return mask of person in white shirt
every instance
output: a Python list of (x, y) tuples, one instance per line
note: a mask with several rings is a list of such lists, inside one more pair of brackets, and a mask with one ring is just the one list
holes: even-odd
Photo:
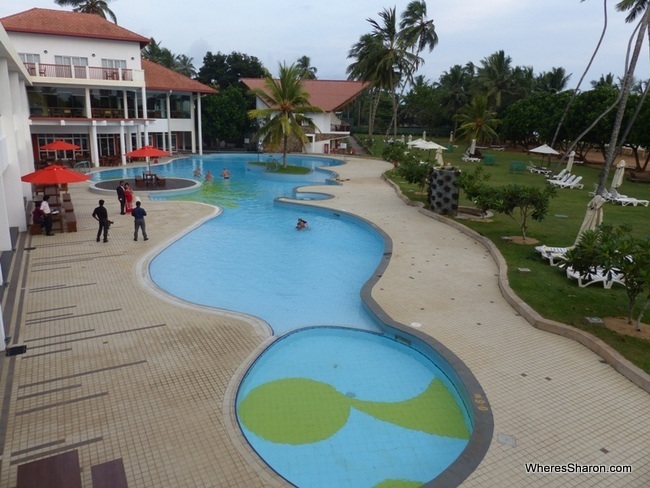
[(52, 213), (51, 209), (49, 205), (49, 201), (50, 195), (45, 195), (42, 200), (40, 208), (43, 214), (44, 220), (44, 225), (47, 236), (53, 236), (52, 229)]

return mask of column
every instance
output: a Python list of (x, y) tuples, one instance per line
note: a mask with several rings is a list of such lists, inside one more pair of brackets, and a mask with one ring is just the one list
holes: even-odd
[[(202, 134), (202, 121), (201, 112), (202, 114), (201, 107), (201, 94), (197, 93), (198, 100), (197, 101), (198, 115), (197, 113), (198, 121), (198, 145), (199, 155), (203, 155)], [(193, 135), (193, 141), (194, 139), (194, 133)], [(194, 131), (194, 128), (191, 129)]]
[(171, 120), (171, 104), (170, 100), (172, 91), (170, 90), (166, 98), (167, 122), (167, 148), (162, 148), (172, 152), (172, 143)]

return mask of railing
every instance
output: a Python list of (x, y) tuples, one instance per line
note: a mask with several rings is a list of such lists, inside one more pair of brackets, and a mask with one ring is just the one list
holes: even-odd
[(126, 81), (133, 81), (133, 70), (124, 68), (109, 68), (82, 66), (63, 65), (39, 63), (27, 63), (26, 61), (25, 66), (31, 76), (44, 77), (51, 77), (75, 79), (82, 79)]
[(331, 124), (330, 129), (333, 132), (350, 132), (350, 126), (347, 124), (341, 124), (339, 125), (335, 124)]
[(83, 108), (63, 108), (57, 107), (43, 108), (37, 107), (30, 110), (30, 115), (36, 117), (44, 117), (67, 118), (84, 118), (85, 116)]

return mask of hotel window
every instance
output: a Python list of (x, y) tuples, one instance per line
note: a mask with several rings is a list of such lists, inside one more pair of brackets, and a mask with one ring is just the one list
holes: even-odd
[(59, 65), (74, 66), (88, 66), (88, 60), (86, 57), (64, 56), (55, 56), (55, 64)]
[(102, 67), (105, 68), (121, 68), (126, 69), (126, 60), (106, 59), (102, 59)]
[(40, 63), (40, 54), (23, 53), (19, 53), (19, 57), (23, 63)]

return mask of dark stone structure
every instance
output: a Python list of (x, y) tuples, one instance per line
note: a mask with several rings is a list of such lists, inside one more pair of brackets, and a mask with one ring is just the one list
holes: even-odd
[(431, 210), (435, 213), (445, 215), (456, 216), (458, 210), (459, 194), (460, 190), (457, 183), (457, 178), (460, 172), (452, 169), (440, 169), (432, 168), (429, 175), (430, 182), (428, 196)]

